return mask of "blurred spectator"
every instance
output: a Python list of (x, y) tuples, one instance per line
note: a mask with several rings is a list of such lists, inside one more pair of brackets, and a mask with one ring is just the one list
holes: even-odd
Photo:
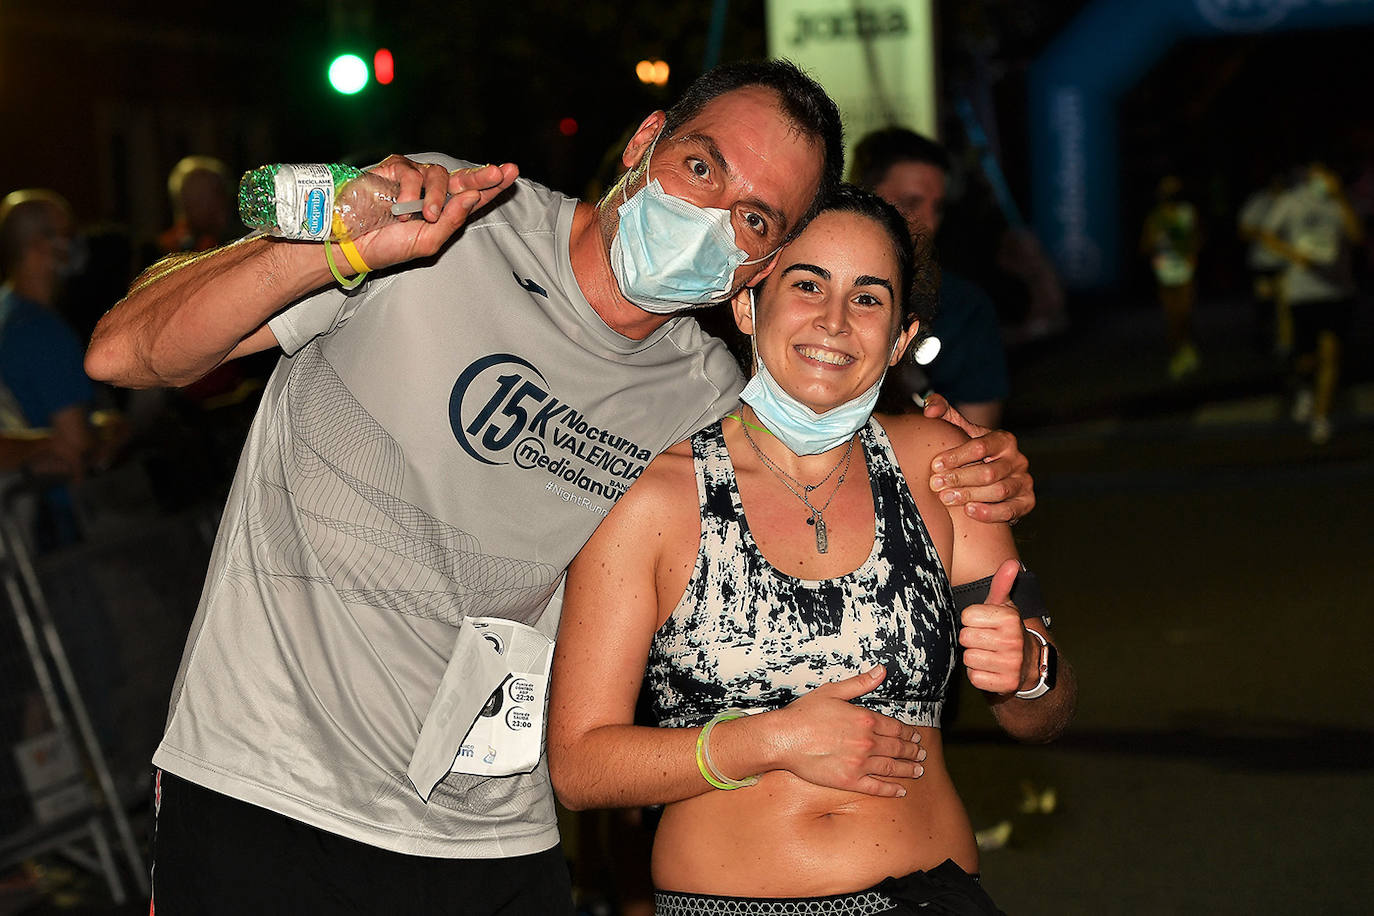
[[(59, 317), (54, 309), (65, 280), (80, 267), (72, 253), (73, 219), (69, 204), (52, 190), (32, 189), (13, 192), (0, 201), (0, 346), (0, 428), (4, 433), (7, 471), (21, 470), (78, 484), (103, 452), (88, 413), (95, 391), (83, 368), (84, 349), (72, 330)], [(47, 583), (47, 598), (101, 741), (108, 746), (117, 733), (110, 698), (117, 676), (111, 627), (100, 600), (78, 576)], [(11, 513), (30, 550), (38, 551), (67, 546), (80, 539), (71, 493), (64, 482), (38, 491), (17, 482), (18, 474), (5, 475), (0, 511)]]
[(1268, 246), (1286, 260), (1282, 281), (1284, 293), (1292, 309), (1294, 332), (1294, 369), (1298, 382), (1294, 408), (1294, 420), (1310, 423), (1309, 434), (1313, 443), (1324, 444), (1332, 434), (1330, 416), (1339, 376), (1342, 342), (1352, 322), (1356, 292), (1352, 268), (1353, 251), (1363, 238), (1362, 228), (1343, 192), (1339, 176), (1318, 162), (1307, 167), (1300, 183), (1279, 198), (1269, 215), (1262, 238)]
[[(241, 227), (235, 218), (227, 168), (218, 158), (202, 155), (189, 155), (178, 161), (169, 174), (168, 189), (174, 215), (174, 223), (157, 237), (157, 258), (173, 254), (208, 251), (233, 240)], [(207, 409), (237, 404), (260, 389), (264, 378), (271, 370), (274, 360), (229, 362), (217, 368), (195, 383), (182, 389), (182, 395), (191, 402)]]
[(1265, 224), (1276, 203), (1285, 191), (1285, 184), (1281, 176), (1276, 174), (1262, 187), (1251, 193), (1244, 202), (1238, 215), (1238, 236), (1248, 244), (1247, 265), (1252, 281), (1252, 293), (1256, 317), (1261, 327), (1273, 321), (1274, 349), (1277, 354), (1286, 355), (1292, 350), (1292, 327), (1285, 301), (1279, 293), (1279, 277), (1287, 261), (1263, 241), (1262, 235)]
[[(112, 303), (123, 296), (141, 265), (136, 260), (138, 252), (127, 228), (113, 221), (96, 224), (83, 224), (73, 240), (72, 256), (73, 268), (64, 279), (56, 310), (81, 341), (88, 340), (96, 323)], [(97, 399), (109, 393), (97, 387)]]
[(168, 190), (173, 209), (174, 223), (157, 237), (158, 255), (205, 251), (231, 241), (236, 233), (237, 224), (233, 218), (233, 200), (228, 169), (220, 159), (202, 155), (191, 155), (183, 158), (173, 167), (168, 179)]
[[(61, 196), (49, 190), (34, 189), (11, 192), (0, 204), (0, 322), (0, 429), (6, 433), (12, 468), (22, 463), (37, 471), (80, 479), (96, 442), (87, 416), (94, 389), (82, 368), (83, 346), (53, 310), (63, 280), (76, 266), (71, 254), (73, 223), (70, 207)], [(12, 444), (25, 437), (40, 444), (26, 448)]]
[[(933, 324), (933, 333), (942, 343), (938, 357), (924, 370), (930, 384), (921, 375), (922, 369), (905, 360), (900, 367), (902, 388), (922, 394), (930, 387), (946, 396), (966, 418), (980, 425), (997, 427), (1008, 391), (1007, 367), (996, 308), (984, 290), (953, 271), (941, 269), (938, 290), (938, 312)], [(877, 193), (900, 211), (917, 243), (934, 237), (942, 223), (951, 158), (941, 145), (908, 129), (894, 127), (869, 133), (856, 144), (849, 177), (852, 182)]]
[(1160, 180), (1156, 193), (1157, 203), (1146, 217), (1140, 243), (1141, 252), (1150, 260), (1157, 286), (1159, 300), (1165, 316), (1168, 342), (1172, 351), (1167, 373), (1176, 380), (1196, 370), (1200, 362), (1192, 336), (1192, 312), (1195, 299), (1195, 277), (1198, 254), (1202, 239), (1196, 208), (1182, 198), (1183, 185), (1179, 178), (1169, 175)]
[[(146, 427), (154, 453), (149, 459), (161, 503), (169, 508), (204, 502), (213, 506), (223, 503), (262, 388), (276, 361), (274, 354), (266, 353), (226, 362), (168, 397), (168, 392), (153, 390), (139, 392), (140, 427)], [(244, 231), (235, 211), (236, 196), (228, 167), (220, 159), (206, 155), (188, 155), (179, 160), (168, 175), (168, 191), (174, 217), (173, 225), (158, 235), (148, 261), (171, 255), (209, 251), (232, 241)]]
[[(172, 200), (173, 223), (157, 238), (157, 257), (215, 249), (243, 234), (234, 210), (235, 199), (229, 188), (229, 172), (224, 163), (208, 155), (188, 155), (174, 165), (168, 177), (168, 194)], [(261, 357), (261, 360), (236, 360), (215, 369), (199, 381), (180, 389), (183, 396), (203, 408), (231, 407), (257, 393), (276, 361)]]

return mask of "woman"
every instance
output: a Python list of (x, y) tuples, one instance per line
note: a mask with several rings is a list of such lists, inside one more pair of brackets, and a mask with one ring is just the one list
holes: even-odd
[[(548, 748), (554, 786), (569, 808), (666, 804), (652, 854), (659, 913), (742, 912), (756, 898), (799, 898), (797, 912), (904, 913), (918, 901), (953, 893), (969, 912), (997, 912), (973, 879), (978, 867), (974, 834), (945, 767), (937, 717), (956, 653), (955, 611), (949, 583), (975, 583), (978, 603), (964, 609), (958, 637), (972, 684), (985, 691), (1003, 728), (1024, 740), (1049, 740), (1061, 731), (1073, 707), (1074, 678), (1064, 665), (1052, 690), (1041, 675), (1043, 623), (1023, 618), (1007, 597), (1019, 565), (1008, 527), (977, 522), (940, 504), (926, 480), (931, 457), (964, 437), (951, 426), (916, 415), (868, 420), (878, 387), (930, 316), (911, 314), (914, 259), (905, 226), (894, 210), (870, 194), (846, 186), (781, 254), (766, 282), (734, 299), (736, 322), (755, 342), (755, 372), (738, 412), (658, 457), (605, 520), (570, 569), (556, 659)], [(647, 684), (658, 728), (631, 724), (647, 662)], [(720, 897), (740, 898), (741, 909), (721, 908)]]

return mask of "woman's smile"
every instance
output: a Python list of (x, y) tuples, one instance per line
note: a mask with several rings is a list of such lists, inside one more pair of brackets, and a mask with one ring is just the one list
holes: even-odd
[(829, 366), (844, 367), (854, 363), (856, 358), (845, 353), (812, 345), (797, 345), (792, 349), (805, 359)]

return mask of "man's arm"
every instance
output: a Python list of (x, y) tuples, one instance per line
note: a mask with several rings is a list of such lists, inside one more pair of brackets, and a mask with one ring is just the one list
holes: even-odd
[(969, 517), (980, 521), (1012, 522), (1027, 514), (1034, 508), (1035, 498), (1028, 460), (1019, 450), (1015, 436), (1003, 430), (991, 430), (968, 421), (940, 394), (931, 394), (926, 400), (923, 412), (926, 417), (944, 419), (974, 438), (958, 447), (942, 452), (933, 459), (930, 485), (946, 506), (962, 506)]
[[(288, 305), (331, 280), (323, 245), (254, 237), (207, 253), (162, 261), (140, 276), (127, 296), (98, 322), (84, 364), (90, 377), (127, 387), (179, 386), (191, 383), (224, 361), (276, 345), (267, 320)], [(392, 156), (374, 170), (400, 183), (399, 201), (429, 200), (421, 214), (392, 223), (355, 240), (365, 263), (375, 270), (436, 253), (474, 211), (510, 186), (519, 173), (513, 164), (455, 171)]]
[(261, 238), (244, 240), (210, 252), (170, 258), (156, 264), (138, 278), (127, 296), (99, 320), (85, 358), (85, 371), (93, 379), (131, 388), (183, 386), (197, 380), (224, 361), (268, 348), (277, 342), (265, 323), (274, 313), (329, 280), (322, 246), (284, 243)]

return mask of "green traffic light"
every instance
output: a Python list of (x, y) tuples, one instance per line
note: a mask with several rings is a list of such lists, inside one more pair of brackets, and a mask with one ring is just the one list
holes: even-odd
[(336, 57), (329, 66), (328, 76), (331, 86), (340, 93), (350, 95), (355, 94), (364, 88), (368, 80), (369, 74), (367, 64), (356, 54), (343, 54)]

